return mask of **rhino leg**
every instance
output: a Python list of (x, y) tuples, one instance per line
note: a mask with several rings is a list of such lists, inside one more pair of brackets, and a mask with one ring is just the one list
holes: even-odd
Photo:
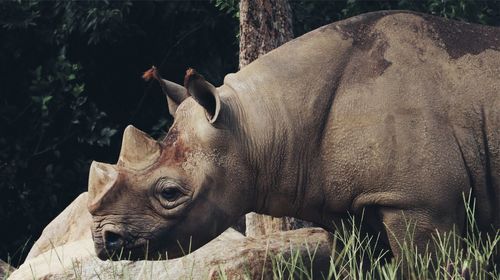
[[(445, 233), (449, 233), (453, 231), (460, 234), (464, 228), (464, 224), (463, 215), (454, 213), (448, 215), (444, 213), (437, 213), (432, 214), (423, 210), (410, 210), (388, 209), (382, 209), (381, 212), (383, 221), (386, 231), (389, 244), (393, 253), (396, 258), (402, 260), (402, 271), (404, 275), (409, 272), (406, 266), (406, 259), (404, 255), (411, 247), (415, 247), (419, 253), (424, 253), (427, 249), (430, 253), (434, 260), (436, 260), (435, 247), (435, 243), (432, 238), (439, 232), (441, 236)], [(458, 217), (454, 219), (444, 219), (444, 217), (451, 217), (453, 216)]]

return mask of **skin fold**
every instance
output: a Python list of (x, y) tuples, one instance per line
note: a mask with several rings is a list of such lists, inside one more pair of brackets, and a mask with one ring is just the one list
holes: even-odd
[(365, 211), (364, 222), (369, 230), (381, 234), (381, 240), (397, 257), (400, 253), (398, 243), (404, 237), (409, 220), (415, 224), (414, 241), (419, 250), (423, 250), (436, 231), (463, 230), (465, 223), (464, 195), (471, 194), (476, 201), (477, 225), (486, 233), (500, 229), (500, 29), (451, 21), (431, 16), (402, 11), (369, 13), (325, 26), (304, 35), (270, 52), (236, 73), (227, 75), (222, 86), (216, 88), (193, 70), (188, 71), (183, 87), (162, 79), (154, 68), (145, 76), (159, 81), (168, 99), (169, 109), (175, 120), (166, 137), (158, 142), (130, 125), (125, 131), (120, 157), (116, 165), (93, 162), (89, 178), (89, 210), (94, 219), (93, 236), (97, 255), (103, 259), (117, 256), (117, 252), (134, 259), (154, 259), (160, 256), (179, 257), (202, 246), (233, 224), (241, 215), (253, 211), (278, 217), (291, 216), (314, 222), (332, 230), (336, 221), (347, 214), (358, 215)]

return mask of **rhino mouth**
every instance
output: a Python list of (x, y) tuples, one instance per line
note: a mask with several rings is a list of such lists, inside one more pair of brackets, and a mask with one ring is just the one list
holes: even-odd
[(149, 241), (142, 241), (140, 242), (125, 242), (122, 246), (114, 248), (110, 248), (101, 242), (95, 242), (95, 247), (96, 253), (98, 258), (102, 260), (114, 260), (112, 261), (127, 260), (135, 261), (140, 260), (163, 260), (167, 259), (167, 255), (165, 250), (160, 250), (151, 245)]
[(164, 246), (160, 246), (154, 239), (136, 238), (128, 238), (119, 246), (111, 247), (106, 245), (103, 238), (96, 237), (98, 238), (94, 238), (94, 245), (97, 257), (102, 260), (111, 260), (115, 261), (124, 260), (136, 261), (143, 260), (162, 260), (178, 258), (183, 256), (187, 253), (180, 249), (179, 244), (165, 248)]

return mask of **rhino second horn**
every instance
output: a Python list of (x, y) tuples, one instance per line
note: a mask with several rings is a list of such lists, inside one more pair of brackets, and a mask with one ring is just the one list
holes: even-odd
[(128, 125), (124, 132), (121, 150), (119, 158), (118, 165), (135, 170), (142, 170), (153, 164), (159, 157), (161, 153), (161, 149), (159, 143), (140, 130), (131, 125)]
[(104, 195), (116, 184), (118, 177), (118, 172), (115, 165), (107, 164), (93, 161), (90, 168), (88, 186), (88, 197), (89, 201), (88, 203), (89, 211), (92, 212), (98, 208), (99, 203)]

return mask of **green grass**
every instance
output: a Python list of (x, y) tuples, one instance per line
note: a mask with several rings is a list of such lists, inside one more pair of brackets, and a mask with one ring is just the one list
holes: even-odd
[[(403, 253), (400, 259), (391, 258), (388, 251), (374, 249), (379, 241), (377, 237), (363, 234), (354, 218), (344, 221), (333, 234), (333, 239), (331, 252), (326, 254), (327, 263), (320, 272), (313, 268), (318, 259), (326, 256), (319, 256), (318, 245), (313, 246), (314, 242), (304, 240), (304, 246), (300, 248), (295, 247), (276, 254), (265, 251), (265, 258), (262, 262), (262, 275), (251, 275), (250, 270), (244, 268), (238, 276), (241, 279), (269, 279), (269, 274), (274, 279), (401, 279), (402, 274), (408, 279), (473, 279), (477, 280), (500, 279), (499, 267), (492, 262), (496, 251), (500, 250), (500, 229), (493, 235), (487, 235), (479, 232), (474, 217), (475, 202), (467, 201), (466, 206), (467, 220), (465, 234), (461, 236), (454, 231), (446, 233), (436, 233), (433, 243), (436, 250), (435, 256), (429, 252), (417, 253), (413, 243), (412, 235), (414, 228), (410, 220), (407, 227), (407, 237), (400, 244)], [(105, 271), (98, 267), (94, 271), (94, 276), (99, 279), (157, 279), (153, 267), (162, 267), (168, 269), (164, 262), (144, 262), (139, 274), (128, 271), (128, 267), (115, 262)], [(70, 272), (73, 279), (83, 279), (81, 264), (73, 261), (73, 267)], [(216, 271), (216, 278), (223, 280), (234, 279), (234, 272), (230, 276), (222, 265)], [(193, 263), (186, 267), (185, 279), (195, 279), (193, 273), (196, 263), (193, 258)]]

